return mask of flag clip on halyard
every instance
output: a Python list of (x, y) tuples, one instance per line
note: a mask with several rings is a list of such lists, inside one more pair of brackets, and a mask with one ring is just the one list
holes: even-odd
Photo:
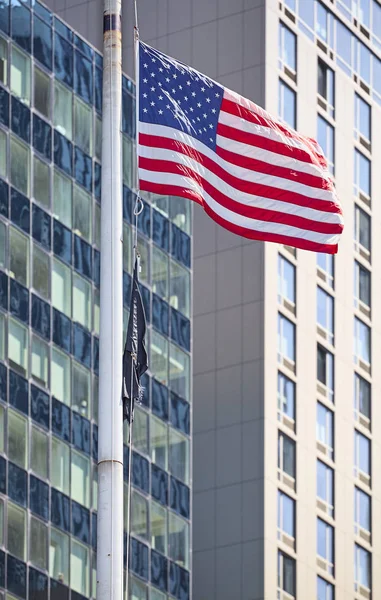
[(317, 252), (336, 253), (343, 228), (343, 217), (335, 186), (322, 150), (316, 141), (302, 135), (249, 100), (226, 88), (192, 68), (139, 41), (138, 70), (138, 169), (140, 189), (162, 195), (179, 196), (198, 202), (208, 215), (221, 226), (238, 235), (252, 239), (279, 243)]

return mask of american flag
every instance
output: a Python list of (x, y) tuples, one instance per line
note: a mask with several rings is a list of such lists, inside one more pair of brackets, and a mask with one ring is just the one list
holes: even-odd
[(214, 221), (234, 233), (251, 239), (276, 242), (316, 252), (335, 253), (343, 226), (342, 213), (322, 150), (314, 140), (301, 135), (250, 101), (224, 87), (193, 69), (139, 41), (139, 87), (138, 170), (141, 190), (164, 195), (181, 196), (199, 203)]

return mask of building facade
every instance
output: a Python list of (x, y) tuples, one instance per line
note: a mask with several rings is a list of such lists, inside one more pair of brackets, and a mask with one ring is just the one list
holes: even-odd
[[(99, 336), (102, 55), (40, 2), (6, 1), (0, 5), (0, 595), (6, 599), (77, 600), (96, 597), (96, 544)], [(191, 204), (180, 199), (145, 195), (143, 211), (138, 220), (138, 243), (142, 268), (140, 279), (147, 320), (147, 345), (150, 369), (144, 380), (144, 401), (135, 410), (132, 468), (131, 573), (130, 598), (134, 600), (190, 598), (191, 578), (191, 298)], [(135, 144), (135, 86), (130, 78), (123, 77), (123, 280), (124, 332), (127, 326), (131, 287), (134, 192), (136, 173)], [(126, 501), (129, 454), (125, 430), (125, 499)], [(126, 550), (126, 517), (124, 525)]]

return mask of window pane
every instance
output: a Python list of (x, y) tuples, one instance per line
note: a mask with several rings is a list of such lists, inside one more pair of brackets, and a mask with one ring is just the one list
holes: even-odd
[(57, 82), (55, 82), (54, 89), (55, 94), (54, 103), (54, 125), (57, 130), (71, 140), (72, 138), (72, 92)]
[(370, 458), (370, 453), (371, 449), (370, 442), (365, 436), (356, 431), (355, 432), (355, 467), (365, 474), (370, 476), (370, 467), (371, 463)]
[(74, 500), (88, 508), (90, 507), (90, 463), (87, 457), (72, 450), (71, 473), (71, 496)]
[(2, 499), (0, 499), (0, 545), (3, 545), (4, 543), (4, 500)]
[(365, 200), (369, 200), (371, 193), (371, 164), (369, 160), (361, 153), (355, 149), (354, 152), (354, 193), (357, 195), (363, 194), (366, 197)]
[(355, 94), (355, 128), (357, 132), (363, 136), (365, 140), (370, 141), (371, 137), (371, 108), (359, 95)]
[(364, 361), (366, 364), (370, 364), (371, 360), (371, 332), (369, 327), (359, 319), (355, 318), (354, 323), (354, 339), (355, 346), (354, 350), (355, 356), (355, 361), (360, 360)]
[(0, 131), (0, 176), (5, 177), (6, 177), (7, 173), (7, 136), (5, 132), (1, 130)]
[(11, 134), (10, 141), (11, 163), (11, 183), (23, 193), (24, 195), (29, 196), (30, 179), (30, 153), (29, 148), (20, 142), (13, 136)]
[(34, 105), (37, 110), (43, 115), (48, 118), (50, 117), (51, 98), (50, 97), (50, 78), (44, 73), (36, 67), (34, 69)]
[(286, 415), (291, 419), (295, 420), (295, 384), (282, 373), (278, 373), (278, 408), (282, 413)]
[[(354, 377), (354, 393), (355, 413), (359, 412), (370, 420), (371, 412), (371, 387), (369, 383), (359, 375), (355, 374)], [(357, 413), (356, 416), (357, 419)]]
[(8, 328), (8, 358), (12, 366), (24, 376), (27, 376), (28, 372), (28, 330), (23, 326), (12, 319), (9, 319)]
[(153, 549), (165, 555), (167, 554), (167, 510), (159, 505), (152, 501), (151, 504), (151, 544)]
[(73, 384), (72, 387), (72, 409), (78, 412), (87, 418), (90, 418), (91, 412), (90, 410), (91, 398), (90, 371), (80, 366), (75, 362), (73, 360), (72, 369)]
[(322, 404), (319, 401), (317, 404), (317, 440), (324, 445), (330, 450), (330, 457), (333, 452), (333, 413)]
[(37, 244), (33, 243), (33, 263), (32, 267), (33, 287), (41, 296), (48, 300), (50, 299), (50, 256), (40, 248)]
[(296, 37), (287, 27), (280, 23), (279, 26), (279, 52), (281, 59), (282, 63), (290, 69), (295, 72), (296, 70)]
[(44, 523), (31, 516), (30, 523), (29, 555), (29, 557), (31, 562), (37, 567), (41, 569), (46, 570), (48, 566), (47, 561), (47, 556), (48, 532), (47, 527)]
[(81, 148), (86, 154), (91, 155), (92, 151), (92, 109), (81, 101), (75, 96), (74, 103), (75, 127), (75, 144)]
[(136, 492), (134, 491), (132, 492), (131, 513), (131, 531), (132, 535), (136, 535), (144, 539), (148, 539), (148, 500)]
[(334, 174), (334, 129), (325, 119), (318, 115), (317, 140), (326, 158), (328, 163), (328, 167), (331, 173)]
[(30, 467), (37, 475), (43, 479), (48, 479), (48, 461), (49, 457), (48, 448), (48, 438), (45, 433), (33, 426), (31, 430), (31, 446)]
[(151, 194), (150, 193), (152, 206), (154, 207), (162, 214), (166, 217), (169, 217), (169, 203), (168, 205), (169, 200), (168, 196), (160, 196), (155, 194)]
[(328, 341), (333, 344), (333, 338), (334, 318), (333, 314), (334, 308), (334, 302), (332, 297), (319, 287), (317, 289), (317, 322), (324, 330), (328, 337)]
[(135, 448), (141, 452), (148, 455), (149, 453), (149, 440), (148, 423), (149, 415), (143, 410), (136, 406), (134, 412), (133, 439), (133, 443)]
[(50, 208), (50, 170), (48, 165), (42, 161), (35, 155), (33, 157), (33, 197), (39, 202), (48, 208)]
[(160, 467), (165, 470), (167, 469), (168, 451), (168, 435), (167, 426), (159, 420), (152, 416), (150, 426), (151, 432), (151, 458), (152, 462)]
[(169, 469), (173, 476), (189, 485), (189, 440), (180, 434), (176, 432), (170, 427), (169, 438)]
[(8, 46), (6, 40), (1, 37), (0, 38), (0, 81), (5, 85), (7, 85), (7, 78), (8, 58)]
[(355, 226), (354, 237), (355, 241), (359, 244), (369, 252), (370, 252), (371, 236), (371, 224), (370, 217), (362, 210), (355, 205)]
[(94, 150), (95, 156), (98, 160), (101, 160), (102, 142), (102, 123), (101, 119), (97, 116), (96, 115), (95, 122), (95, 146)]
[(31, 362), (31, 372), (33, 379), (43, 387), (48, 387), (49, 381), (49, 375), (48, 371), (49, 365), (49, 346), (39, 338), (33, 334), (32, 339)]
[(4, 454), (5, 448), (5, 414), (4, 416), (5, 411), (4, 407), (0, 405), (0, 452)]
[(189, 524), (182, 519), (176, 516), (171, 512), (169, 512), (169, 552), (170, 558), (182, 567), (188, 569), (189, 567)]
[(133, 151), (134, 153), (133, 143), (131, 139), (124, 135), (123, 136), (123, 181), (130, 189), (134, 189), (133, 176)]
[(290, 476), (290, 477), (295, 478), (296, 473), (295, 456), (295, 442), (287, 436), (283, 434), (279, 434), (278, 441), (278, 468)]
[(371, 500), (370, 496), (355, 486), (354, 495), (355, 495), (354, 500), (355, 512), (354, 510), (355, 533), (359, 533), (358, 529), (359, 527), (363, 530), (370, 533), (371, 531)]
[(279, 299), (283, 298), (287, 300), (293, 304), (295, 304), (295, 269), (294, 265), (280, 255), (278, 257), (278, 293)]
[(74, 202), (73, 227), (74, 233), (83, 237), (89, 242), (91, 243), (92, 229), (92, 200), (90, 195), (76, 185), (74, 185), (74, 194), (73, 198)]
[(295, 504), (294, 500), (282, 492), (278, 491), (278, 529), (292, 538), (296, 537), (295, 536)]
[(279, 79), (279, 103), (278, 110), (280, 118), (291, 127), (295, 129), (296, 127), (296, 95), (294, 91), (282, 81)]
[(317, 464), (317, 496), (323, 501), (327, 504), (330, 510), (330, 515), (333, 516), (333, 470), (324, 463), (318, 459)]
[(176, 394), (189, 401), (190, 379), (190, 358), (188, 354), (177, 348), (174, 344), (170, 344), (170, 384), (171, 390), (175, 392)]
[(155, 247), (153, 247), (152, 254), (152, 287), (153, 291), (167, 301), (168, 299), (168, 285), (169, 269), (168, 256), (161, 251)]
[(150, 269), (151, 265), (150, 256), (150, 248), (148, 243), (144, 239), (144, 238), (138, 235), (138, 245), (140, 256), (140, 264), (141, 270), (139, 276), (139, 280), (145, 283), (150, 283)]
[(70, 180), (55, 170), (54, 175), (53, 212), (53, 216), (69, 228), (72, 226), (72, 185)]
[(54, 487), (65, 494), (69, 496), (70, 482), (70, 447), (53, 436), (52, 438), (51, 474), (51, 482)]
[(7, 520), (7, 527), (8, 533), (7, 537), (8, 543), (8, 552), (25, 562), (26, 556), (26, 512), (22, 509), (9, 502), (8, 501)]
[(317, 580), (317, 600), (334, 600), (334, 590), (333, 585), (329, 583), (320, 577), (318, 575)]
[(191, 231), (192, 217), (191, 219), (192, 203), (184, 198), (172, 196), (169, 196), (169, 217), (174, 224), (181, 229), (190, 235)]
[(98, 502), (98, 469), (97, 465), (93, 463), (93, 472), (92, 493), (92, 506), (93, 510), (97, 510)]
[(55, 308), (64, 313), (69, 317), (71, 317), (71, 270), (61, 262), (53, 258), (52, 285), (52, 303)]
[(190, 317), (190, 275), (189, 271), (170, 259), (170, 305), (184, 314), (185, 316)]
[(70, 366), (70, 358), (63, 353), (53, 348), (52, 351), (51, 378), (51, 392), (53, 397), (70, 406), (71, 391), (70, 388), (71, 383)]
[(73, 320), (81, 324), (88, 329), (91, 330), (91, 293), (92, 291), (91, 284), (77, 274), (73, 273)]
[[(136, 579), (131, 577), (130, 581), (129, 592), (129, 600), (147, 600), (147, 586), (143, 583)], [(151, 589), (150, 594), (150, 600), (154, 600), (153, 589)], [(164, 598), (166, 600), (166, 596), (164, 596), (160, 594), (160, 598)]]
[(71, 539), (71, 549), (70, 568), (71, 576), (70, 585), (72, 589), (84, 596), (89, 596), (89, 586), (90, 582), (89, 580), (90, 572), (89, 549), (83, 545)]
[(51, 531), (49, 557), (49, 573), (52, 578), (55, 579), (61, 583), (68, 585), (69, 583), (69, 539), (67, 535), (62, 533), (57, 530), (52, 528)]
[(371, 586), (371, 554), (367, 551), (356, 544), (355, 545), (355, 582), (361, 585), (370, 590)]
[(161, 336), (156, 331), (152, 330), (151, 341), (151, 365), (150, 365), (152, 372), (156, 378), (164, 385), (168, 385), (168, 340)]
[(286, 318), (279, 314), (278, 315), (278, 352), (281, 357), (284, 357), (294, 362), (295, 360), (295, 325), (290, 321)]
[(4, 314), (0, 313), (0, 359), (5, 361), (6, 357), (5, 347), (6, 333), (6, 324), (7, 322)]
[(30, 58), (16, 48), (14, 44), (12, 46), (11, 74), (11, 91), (23, 101), (29, 104), (30, 100)]
[(94, 292), (94, 302), (93, 306), (94, 310), (94, 318), (93, 329), (96, 334), (99, 335), (100, 329), (100, 294), (99, 290), (95, 289)]
[(8, 411), (8, 459), (24, 469), (27, 469), (27, 457), (28, 437), (27, 420), (23, 417), (15, 412), (10, 408)]
[(10, 259), (10, 275), (12, 276), (25, 286), (29, 287), (29, 239), (17, 231), (12, 226), (9, 229)]
[[(96, 201), (94, 204), (94, 230), (93, 243), (99, 248), (100, 248), (101, 242), (101, 210), (100, 206)], [(123, 244), (123, 253), (125, 248)]]
[(6, 258), (8, 253), (7, 250), (6, 242), (7, 234), (7, 229), (5, 224), (1, 220), (0, 223), (0, 267), (6, 267)]

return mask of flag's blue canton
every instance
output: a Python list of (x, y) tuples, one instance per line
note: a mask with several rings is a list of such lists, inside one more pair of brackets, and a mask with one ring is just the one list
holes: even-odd
[(223, 96), (223, 88), (213, 81), (187, 66), (164, 55), (150, 47), (140, 42), (140, 59), (139, 63), (140, 75), (139, 119), (143, 122), (167, 126), (180, 130), (202, 142), (214, 150), (216, 145), (216, 133), (219, 113)]

